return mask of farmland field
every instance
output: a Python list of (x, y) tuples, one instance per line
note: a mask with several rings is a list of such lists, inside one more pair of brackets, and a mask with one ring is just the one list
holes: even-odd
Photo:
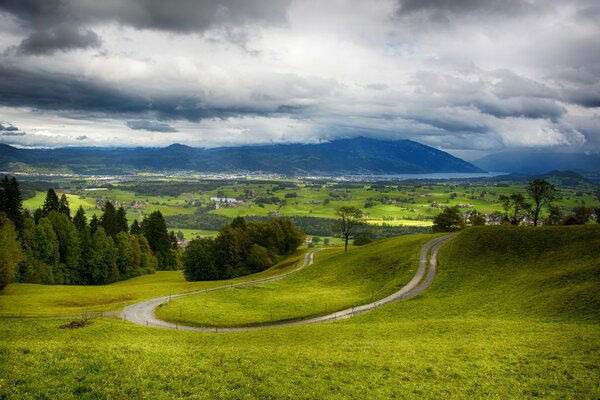
[[(169, 228), (175, 231), (181, 230), (187, 240), (197, 236), (212, 236), (227, 220), (237, 216), (267, 218), (272, 216), (321, 218), (325, 221), (336, 217), (336, 209), (342, 206), (355, 206), (362, 209), (369, 225), (380, 226), (423, 228), (431, 227), (434, 216), (447, 206), (459, 206), (463, 212), (475, 209), (485, 214), (503, 212), (499, 196), (525, 192), (526, 181), (497, 178), (492, 179), (482, 179), (423, 181), (409, 181), (342, 182), (327, 180), (272, 180), (238, 179), (222, 180), (173, 178), (158, 180), (122, 182), (69, 181), (63, 182), (56, 192), (67, 194), (72, 213), (81, 205), (89, 217), (95, 213), (100, 216), (103, 201), (110, 200), (125, 208), (130, 224), (135, 219), (140, 220), (150, 212), (158, 210), (166, 217)], [(568, 214), (578, 207), (600, 208), (598, 188), (579, 177), (558, 176), (549, 178), (560, 190), (560, 197), (553, 203), (560, 206), (564, 214)], [(34, 196), (24, 201), (24, 207), (32, 211), (41, 206), (45, 195), (44, 191), (37, 191)], [(317, 231), (308, 231), (307, 235), (333, 238), (334, 233), (330, 228), (331, 222), (324, 222), (328, 225)], [(218, 199), (235, 199), (234, 203)]]

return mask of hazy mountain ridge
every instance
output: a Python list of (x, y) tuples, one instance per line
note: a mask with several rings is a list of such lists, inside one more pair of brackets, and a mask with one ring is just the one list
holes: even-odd
[(314, 174), (394, 174), (452, 172), (472, 173), (483, 172), (480, 168), (442, 151), (408, 140), (386, 141), (361, 137), (316, 144), (282, 144), (215, 148), (211, 149), (197, 148), (176, 144), (163, 148), (68, 148), (46, 149), (19, 149), (6, 145), (0, 145), (0, 168), (9, 169), (16, 163), (22, 163), (34, 167), (67, 167), (77, 173), (96, 173), (100, 170), (130, 171), (135, 170), (187, 170), (203, 172), (234, 172), (245, 171), (277, 173), (289, 175)]

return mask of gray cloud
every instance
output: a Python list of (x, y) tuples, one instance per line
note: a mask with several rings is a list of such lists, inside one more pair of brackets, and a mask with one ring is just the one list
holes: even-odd
[(18, 48), (20, 52), (28, 54), (51, 54), (57, 51), (65, 51), (77, 49), (96, 48), (100, 47), (101, 43), (100, 37), (94, 32), (88, 29), (86, 30), (76, 27), (65, 25), (35, 32), (30, 36), (21, 42)]
[(198, 1), (194, 0), (174, 0), (170, 1), (154, 0), (131, 0), (127, 1), (115, 0), (5, 0), (0, 3), (0, 9), (17, 16), (23, 25), (36, 29), (44, 29), (62, 24), (66, 22), (78, 25), (102, 22), (115, 22), (140, 29), (151, 29), (181, 32), (200, 32), (214, 26), (243, 24), (251, 21), (265, 23), (282, 23), (286, 18), (286, 11), (290, 1), (255, 0), (250, 2), (243, 0)]
[(0, 135), (3, 136), (22, 136), (26, 135), (26, 133), (20, 130), (15, 126), (9, 123), (3, 122), (4, 123), (0, 123)]
[(154, 132), (163, 132), (168, 133), (177, 132), (179, 131), (168, 124), (155, 121), (141, 120), (132, 120), (130, 121), (126, 121), (125, 123), (130, 129), (135, 130), (144, 130)]

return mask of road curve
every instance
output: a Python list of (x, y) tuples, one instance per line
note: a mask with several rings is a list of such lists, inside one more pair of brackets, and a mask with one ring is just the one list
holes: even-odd
[(392, 302), (406, 300), (414, 297), (428, 288), (432, 282), (437, 272), (437, 255), (442, 244), (456, 235), (451, 234), (432, 239), (423, 246), (421, 253), (419, 266), (416, 273), (409, 283), (394, 293), (382, 299), (370, 303), (329, 314), (313, 318), (295, 321), (256, 326), (227, 328), (213, 327), (197, 327), (175, 324), (157, 318), (155, 314), (157, 308), (172, 299), (190, 295), (231, 288), (259, 284), (282, 279), (312, 264), (314, 260), (314, 254), (321, 249), (314, 250), (306, 254), (303, 264), (298, 268), (278, 276), (191, 292), (152, 299), (126, 307), (120, 316), (124, 319), (139, 325), (200, 332), (236, 332), (247, 331), (325, 322), (348, 318), (370, 311)]

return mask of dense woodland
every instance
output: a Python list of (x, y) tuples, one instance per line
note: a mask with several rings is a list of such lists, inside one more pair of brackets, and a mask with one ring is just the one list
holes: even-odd
[(292, 254), (303, 241), (304, 235), (290, 220), (281, 218), (260, 222), (256, 221), (247, 223), (243, 217), (238, 217), (222, 228), (215, 239), (201, 238), (191, 241), (183, 255), (184, 274), (187, 280), (208, 280), (227, 279), (261, 271), (271, 266), (285, 256)]
[(16, 179), (5, 177), (0, 180), (0, 244), (0, 289), (12, 281), (48, 284), (105, 284), (153, 272), (157, 269), (165, 270), (179, 268), (177, 244), (173, 233), (168, 233), (163, 216), (157, 211), (150, 214), (139, 224), (137, 220), (129, 228), (125, 211), (122, 207), (116, 210), (112, 203), (107, 201), (99, 218), (94, 214), (89, 221), (81, 206), (72, 217), (66, 196), (58, 197), (53, 189), (48, 190), (44, 204), (31, 215), (23, 210), (21, 193)]

